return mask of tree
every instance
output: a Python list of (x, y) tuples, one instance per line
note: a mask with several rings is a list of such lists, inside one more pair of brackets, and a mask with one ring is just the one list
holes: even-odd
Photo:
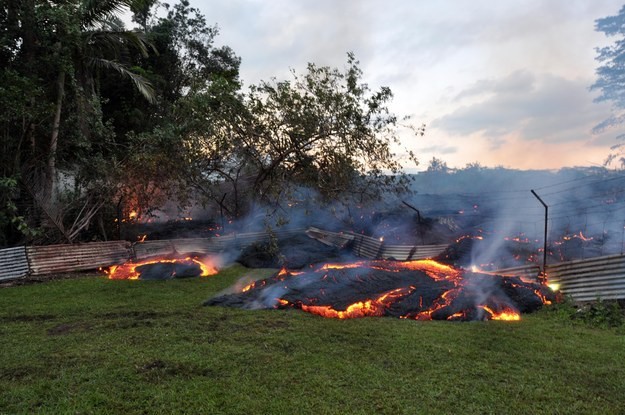
[[(110, 139), (111, 131), (103, 122), (98, 89), (99, 73), (111, 70), (131, 80), (141, 93), (149, 99), (153, 98), (152, 86), (141, 76), (126, 66), (124, 60), (133, 53), (146, 53), (148, 45), (139, 32), (125, 30), (115, 15), (125, 7), (135, 3), (130, 0), (73, 0), (60, 2), (54, 1), (29, 0), (24, 2), (6, 1), (0, 4), (0, 20), (2, 24), (0, 77), (2, 92), (0, 102), (0, 120), (2, 124), (3, 178), (19, 179), (21, 190), (17, 195), (22, 211), (28, 210), (29, 221), (36, 225), (39, 220), (52, 227), (61, 215), (56, 193), (59, 168), (65, 172), (64, 188), (74, 187), (72, 193), (87, 201), (92, 200), (94, 205), (76, 212), (94, 212), (95, 194), (104, 195), (103, 189), (93, 189), (92, 195), (87, 195), (91, 189), (81, 187), (80, 179), (88, 176), (81, 168), (94, 169), (98, 164), (99, 148)], [(88, 225), (88, 221), (73, 220), (70, 222)]]
[(362, 82), (362, 72), (354, 55), (349, 53), (345, 70), (309, 64), (306, 73), (302, 75), (293, 72), (291, 80), (261, 82), (243, 96), (236, 96), (223, 89), (229, 99), (220, 98), (215, 100), (221, 105), (212, 106), (208, 95), (197, 96), (204, 104), (205, 111), (198, 113), (196, 125), (187, 132), (185, 142), (180, 148), (189, 149), (187, 165), (192, 168), (187, 175), (187, 183), (235, 217), (245, 214), (254, 202), (276, 207), (288, 205), (300, 188), (310, 189), (319, 203), (336, 201), (360, 203), (378, 198), (387, 191), (408, 191), (408, 177), (402, 173), (402, 167), (391, 149), (392, 144), (399, 142), (397, 117), (386, 107), (392, 98), (391, 90), (385, 87), (373, 92), (368, 85)]
[[(187, 193), (190, 177), (188, 172), (211, 162), (212, 157), (192, 156), (198, 149), (192, 149), (187, 138), (200, 129), (207, 135), (215, 135), (219, 125), (223, 125), (225, 119), (235, 119), (243, 108), (236, 105), (240, 83), (238, 78), (240, 59), (228, 46), (215, 47), (214, 43), (219, 31), (217, 27), (208, 25), (204, 16), (187, 1), (182, 1), (173, 6), (144, 4), (144, 8), (135, 12), (135, 19), (143, 28), (147, 39), (160, 52), (146, 57), (137, 57), (134, 62), (156, 87), (158, 105), (149, 105), (123, 83), (106, 76), (101, 83), (101, 92), (105, 101), (103, 107), (104, 117), (110, 120), (115, 134), (113, 149), (120, 163), (117, 192), (114, 197), (122, 212), (114, 212), (118, 217), (134, 209), (147, 214), (168, 198), (186, 204), (191, 199)], [(229, 157), (220, 147), (219, 157)], [(160, 7), (164, 7), (165, 14), (155, 11)], [(196, 161), (193, 166), (189, 165), (189, 157)]]
[[(596, 59), (600, 64), (596, 71), (597, 79), (590, 89), (598, 89), (601, 94), (595, 99), (598, 101), (610, 101), (617, 109), (625, 109), (625, 6), (623, 6), (617, 15), (600, 18), (595, 21), (595, 30), (603, 33), (609, 37), (617, 37), (613, 44), (605, 47), (596, 49), (597, 53)], [(624, 118), (620, 117), (612, 120), (621, 122)]]
[(447, 173), (451, 170), (450, 169), (445, 161), (441, 159), (435, 158), (437, 157), (432, 157), (432, 158), (429, 162), (428, 167), (426, 171), (432, 173)]
[[(596, 59), (601, 64), (596, 70), (597, 79), (590, 90), (598, 90), (601, 94), (594, 100), (598, 102), (608, 101), (612, 104), (614, 112), (611, 116), (594, 127), (593, 132), (600, 132), (617, 126), (625, 122), (625, 6), (623, 6), (617, 15), (600, 18), (595, 21), (595, 30), (603, 33), (607, 36), (616, 38), (613, 44), (605, 47), (596, 49), (597, 54)], [(625, 165), (625, 158), (619, 157), (623, 151), (623, 144), (617, 144), (611, 147), (612, 152), (605, 161), (606, 166), (610, 164), (615, 160), (619, 159), (621, 165)], [(625, 134), (621, 134), (616, 138), (621, 139), (625, 138)]]

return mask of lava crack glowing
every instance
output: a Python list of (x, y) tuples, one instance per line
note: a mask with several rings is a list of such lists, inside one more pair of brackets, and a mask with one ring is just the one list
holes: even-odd
[(116, 265), (104, 270), (109, 279), (163, 279), (193, 277), (199, 276), (203, 277), (217, 274), (217, 268), (210, 259), (202, 259), (194, 257), (187, 257), (185, 258), (163, 258), (153, 259), (135, 263), (133, 262), (128, 262), (121, 265)]
[(219, 305), (246, 308), (274, 308), (281, 309), (294, 308), (325, 317), (341, 319), (376, 316), (389, 316), (408, 319), (429, 320), (519, 320), (522, 313), (531, 312), (554, 300), (554, 293), (545, 285), (516, 277), (487, 274), (462, 270), (431, 260), (421, 260), (404, 262), (381, 260), (330, 263), (312, 266), (309, 271), (294, 273), (284, 269), (269, 278), (253, 282), (237, 293), (216, 297), (207, 301), (205, 305)]

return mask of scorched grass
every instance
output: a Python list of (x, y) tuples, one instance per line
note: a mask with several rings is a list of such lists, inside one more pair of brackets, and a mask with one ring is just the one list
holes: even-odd
[(386, 318), (343, 320), (326, 319), (295, 310), (261, 310), (253, 311), (201, 306), (203, 301), (235, 283), (242, 276), (251, 272), (255, 278), (270, 274), (271, 270), (250, 271), (236, 265), (211, 278), (164, 281), (109, 281), (102, 277), (73, 279), (0, 289), (0, 412), (9, 414), (28, 413), (124, 413), (324, 414), (541, 413), (625, 413), (625, 335), (617, 330), (596, 329), (564, 320), (547, 311), (525, 317), (522, 322), (420, 322)]

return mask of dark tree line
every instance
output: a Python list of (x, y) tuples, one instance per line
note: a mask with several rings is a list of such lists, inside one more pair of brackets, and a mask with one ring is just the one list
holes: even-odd
[[(254, 205), (279, 206), (294, 197), (302, 188), (311, 189), (320, 203), (337, 200), (360, 203), (380, 197), (384, 191), (406, 191), (407, 180), (391, 148), (397, 142), (398, 120), (387, 108), (393, 94), (387, 87), (374, 90), (364, 83), (357, 59), (349, 53), (344, 70), (309, 65), (304, 74), (293, 73), (291, 80), (263, 82), (243, 91), (239, 77), (240, 59), (230, 47), (214, 45), (219, 29), (208, 24), (204, 16), (186, 0), (172, 6), (151, 0), (0, 0), (0, 245), (116, 238), (116, 227), (133, 212), (145, 216), (169, 200), (183, 206), (198, 202), (234, 219), (245, 215)], [(126, 28), (119, 16), (131, 12), (136, 28)]]

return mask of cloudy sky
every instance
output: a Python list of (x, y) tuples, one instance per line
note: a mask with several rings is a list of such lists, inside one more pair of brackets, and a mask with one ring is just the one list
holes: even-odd
[(592, 134), (592, 128), (610, 115), (610, 104), (592, 102), (597, 93), (588, 89), (595, 79), (595, 48), (609, 44), (612, 40), (593, 30), (596, 18), (617, 14), (624, 1), (608, 0), (230, 0), (191, 0), (191, 4), (201, 10), (209, 22), (216, 23), (221, 29), (216, 43), (231, 46), (242, 59), (241, 76), (245, 86), (275, 77), (288, 78), (290, 69), (302, 71), (308, 62), (343, 68), (348, 50), (355, 52), (370, 87), (389, 86), (394, 93), (393, 110), (399, 115), (410, 115), (414, 124), (427, 124), (426, 137), (415, 138), (406, 133), (404, 145), (417, 153), (423, 170), (434, 156), (457, 168), (476, 161), (486, 166), (501, 166), (524, 169), (601, 165), (620, 131), (614, 130)]

